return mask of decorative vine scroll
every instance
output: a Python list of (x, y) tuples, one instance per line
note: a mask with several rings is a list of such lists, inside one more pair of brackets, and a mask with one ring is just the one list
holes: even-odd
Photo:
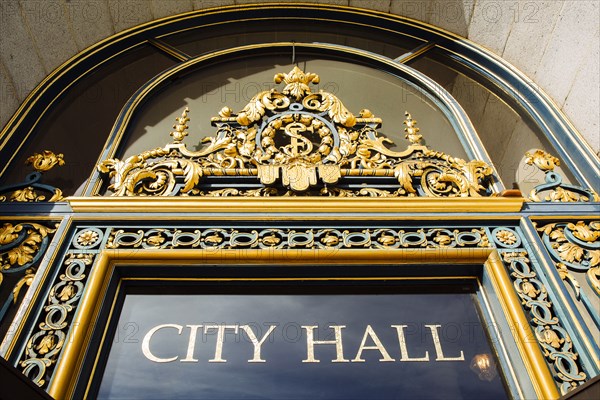
[(586, 381), (589, 377), (582, 370), (578, 355), (574, 350), (572, 341), (567, 331), (563, 328), (551, 302), (545, 285), (537, 278), (537, 274), (531, 265), (527, 251), (508, 251), (501, 253), (503, 261), (508, 268), (516, 292), (521, 299), (523, 308), (529, 316), (529, 320), (547, 362), (553, 371), (553, 375), (563, 395)]
[(12, 289), (6, 297), (2, 296), (0, 306), (0, 322), (2, 322), (9, 309), (17, 303), (22, 288), (30, 285), (37, 269), (40, 260), (45, 253), (52, 235), (57, 229), (39, 223), (27, 222), (16, 223), (6, 222), (0, 228), (0, 288), (6, 275), (13, 277)]
[(282, 229), (278, 228), (258, 229), (210, 228), (204, 229), (156, 228), (144, 230), (138, 229), (119, 229), (112, 232), (107, 243), (107, 248), (178, 248), (220, 249), (273, 248), (313, 249), (326, 248), (444, 248), (467, 247), (489, 247), (489, 241), (485, 230), (480, 228), (433, 228), (395, 229), (383, 228), (361, 229), (324, 228), (320, 229)]
[[(39, 202), (43, 201), (54, 202), (61, 201), (63, 198), (61, 190), (49, 185), (40, 183), (44, 171), (48, 171), (55, 166), (61, 166), (65, 164), (62, 154), (56, 154), (45, 149), (42, 153), (35, 153), (26, 160), (26, 164), (31, 165), (35, 171), (27, 175), (24, 182), (6, 186), (0, 188), (0, 202)], [(50, 199), (46, 200), (49, 195)]]
[(104, 235), (103, 231), (96, 228), (85, 228), (80, 230), (74, 235), (67, 253), (64, 257), (60, 269), (60, 273), (52, 284), (50, 291), (41, 315), (38, 319), (37, 329), (27, 339), (25, 350), (19, 364), (24, 374), (40, 387), (46, 387), (54, 372), (54, 368), (68, 337), (71, 323), (84, 291), (91, 266), (100, 250)]
[(43, 320), (39, 323), (37, 331), (28, 339), (24, 356), (20, 363), (23, 374), (27, 376), (40, 387), (44, 387), (49, 380), (53, 371), (53, 367), (58, 359), (69, 333), (70, 324), (84, 289), (89, 267), (94, 259), (94, 254), (80, 254), (70, 253), (64, 262), (63, 272), (60, 276), (59, 281), (52, 286), (46, 305), (43, 310), (44, 314)]
[(598, 296), (600, 296), (600, 221), (579, 221), (575, 223), (569, 222), (547, 224), (538, 228), (546, 248), (553, 259), (562, 279), (570, 283), (574, 290), (577, 297), (579, 297), (579, 284), (569, 271), (582, 272), (586, 273), (588, 281)]
[(245, 226), (218, 226), (206, 224), (192, 225), (168, 226), (79, 227), (75, 232), (62, 262), (61, 271), (52, 285), (42, 313), (38, 319), (37, 328), (30, 335), (20, 361), (23, 372), (41, 387), (46, 387), (53, 375), (58, 359), (70, 332), (71, 324), (87, 282), (87, 278), (97, 256), (103, 249), (193, 249), (215, 251), (223, 250), (266, 249), (287, 248), (292, 249), (399, 249), (466, 248), (497, 248), (511, 277), (533, 330), (562, 393), (566, 393), (587, 380), (588, 376), (582, 369), (577, 353), (567, 331), (557, 317), (547, 289), (539, 279), (523, 246), (522, 236), (518, 228), (502, 226), (494, 228), (478, 226), (435, 226), (419, 227), (382, 224), (365, 227), (348, 227), (341, 224), (328, 224), (317, 227), (302, 225), (282, 227), (276, 225), (253, 228)]
[[(335, 95), (324, 91), (313, 93), (308, 85), (319, 82), (319, 77), (295, 67), (287, 74), (276, 74), (275, 83), (286, 83), (281, 93), (274, 89), (260, 92), (238, 113), (225, 106), (211, 122), (218, 128), (215, 136), (204, 139), (205, 147), (198, 151), (189, 151), (183, 141), (188, 134), (189, 108), (185, 109), (171, 132), (174, 141), (163, 148), (152, 149), (125, 159), (106, 159), (98, 165), (98, 170), (109, 177), (108, 188), (116, 196), (258, 196), (303, 194), (333, 196), (394, 196), (475, 197), (491, 194), (490, 187), (493, 169), (483, 161), (465, 161), (420, 145), (421, 137), (415, 120), (406, 112), (405, 131), (410, 144), (404, 152), (391, 151), (386, 145), (393, 142), (376, 132), (382, 121), (365, 108), (354, 116)], [(233, 187), (225, 177), (234, 177), (254, 187), (244, 190)]]
[[(597, 193), (590, 189), (563, 183), (563, 177), (554, 170), (556, 166), (560, 166), (559, 159), (542, 150), (537, 149), (532, 153), (525, 153), (527, 164), (534, 165), (540, 170), (545, 172), (545, 183), (537, 186), (529, 193), (529, 200), (535, 202), (599, 202), (600, 198)], [(546, 197), (540, 197), (541, 193), (546, 193)]]

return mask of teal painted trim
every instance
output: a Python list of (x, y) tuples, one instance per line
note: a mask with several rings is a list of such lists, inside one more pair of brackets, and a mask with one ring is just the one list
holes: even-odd
[(545, 202), (541, 203), (525, 202), (521, 211), (522, 215), (532, 216), (532, 217), (537, 215), (544, 216), (554, 215), (558, 216), (571, 215), (600, 215), (600, 203), (589, 202), (591, 203), (575, 202), (564, 203), (556, 202)]

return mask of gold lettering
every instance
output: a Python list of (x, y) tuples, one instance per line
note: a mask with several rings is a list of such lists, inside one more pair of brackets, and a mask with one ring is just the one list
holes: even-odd
[(333, 325), (328, 327), (334, 330), (335, 340), (321, 340), (323, 341), (314, 340), (314, 329), (318, 328), (318, 326), (301, 326), (301, 328), (306, 330), (307, 340), (307, 358), (301, 362), (306, 363), (318, 363), (321, 361), (314, 358), (314, 345), (321, 344), (334, 344), (336, 347), (336, 359), (331, 361), (336, 363), (341, 362), (349, 362), (349, 360), (345, 359), (343, 353), (342, 333), (341, 330), (347, 326), (341, 325)]
[(162, 324), (164, 325), (159, 325), (151, 329), (144, 337), (142, 343), (142, 351), (145, 357), (151, 361), (158, 363), (164, 363), (176, 361), (179, 356), (175, 356), (171, 358), (160, 358), (155, 356), (150, 350), (150, 341), (152, 337), (155, 333), (161, 329), (168, 328), (172, 328), (177, 329), (179, 336), (181, 333), (183, 328), (181, 325), (171, 324)]
[[(380, 359), (381, 362), (391, 362), (395, 361), (389, 354), (374, 331), (370, 325), (367, 325), (367, 327), (356, 356), (351, 362), (365, 362), (365, 360), (361, 358), (363, 350), (378, 350), (381, 354), (383, 358)], [(375, 345), (373, 346), (367, 346), (365, 345), (367, 338), (367, 336), (371, 337)]]
[(271, 333), (276, 327), (276, 325), (270, 325), (270, 327), (263, 337), (259, 341), (249, 325), (243, 325), (239, 327), (244, 330), (248, 336), (252, 343), (254, 348), (253, 358), (247, 362), (267, 362), (261, 358), (261, 347), (264, 342)]
[(198, 359), (195, 359), (193, 356), (195, 348), (196, 337), (197, 335), (197, 330), (203, 326), (204, 325), (188, 325), (186, 326), (190, 328), (190, 335), (188, 343), (188, 347), (186, 357), (185, 359), (181, 359), (180, 362), (198, 362)]
[(435, 348), (436, 352), (436, 361), (464, 361), (464, 354), (462, 349), (459, 357), (445, 357), (442, 348), (439, 336), (438, 329), (442, 325), (424, 325), (431, 330), (432, 335)]
[(226, 362), (226, 360), (222, 358), (222, 354), (224, 339), (224, 334), (226, 329), (233, 329), (235, 334), (239, 333), (238, 332), (239, 326), (237, 325), (206, 325), (204, 328), (205, 335), (209, 329), (217, 329), (217, 341), (215, 349), (215, 353), (214, 358), (209, 360), (209, 362)]
[(400, 345), (401, 357), (400, 361), (415, 362), (422, 362), (429, 361), (429, 354), (427, 350), (424, 357), (416, 357), (412, 358), (408, 355), (408, 351), (405, 338), (404, 329), (409, 325), (391, 325), (391, 327), (396, 328), (398, 335), (399, 343)]

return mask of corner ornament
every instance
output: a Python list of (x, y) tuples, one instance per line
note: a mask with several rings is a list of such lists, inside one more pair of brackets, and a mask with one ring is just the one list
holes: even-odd
[(600, 298), (600, 220), (586, 221), (552, 223), (536, 228), (541, 234), (545, 247), (549, 252), (562, 279), (572, 286), (577, 299), (580, 300), (579, 282), (568, 271), (586, 273), (588, 283)]
[(57, 226), (51, 227), (31, 222), (12, 223), (8, 222), (0, 226), (0, 287), (2, 286), (5, 276), (14, 276), (8, 283), (14, 287), (6, 296), (0, 297), (0, 322), (2, 322), (8, 310), (18, 302), (20, 290), (25, 286), (30, 286), (40, 260), (45, 254), (51, 238), (51, 234), (55, 232)]
[(206, 146), (198, 151), (189, 151), (183, 141), (188, 134), (189, 110), (187, 106), (170, 133), (174, 140), (163, 148), (152, 149), (125, 159), (107, 159), (98, 164), (98, 170), (108, 178), (107, 188), (115, 196), (292, 196), (298, 195), (355, 197), (360, 196), (393, 197), (413, 196), (434, 197), (478, 197), (491, 195), (492, 168), (481, 160), (466, 161), (428, 148), (420, 143), (422, 137), (414, 119), (407, 112), (404, 131), (410, 144), (405, 151), (394, 152), (385, 145), (393, 143), (376, 130), (383, 121), (365, 108), (357, 115), (352, 114), (334, 94), (323, 91), (313, 93), (308, 85), (320, 82), (318, 75), (294, 68), (288, 74), (275, 74), (274, 83), (286, 83), (281, 93), (275, 89), (260, 91), (238, 114), (226, 106), (211, 120), (217, 131), (215, 136), (202, 139)]
[[(563, 183), (563, 177), (555, 171), (555, 167), (560, 166), (560, 160), (557, 158), (542, 150), (538, 149), (531, 153), (525, 153), (526, 163), (530, 165), (534, 165), (540, 170), (545, 172), (545, 183), (536, 186), (529, 194), (529, 200), (533, 202), (599, 202), (600, 198), (594, 190)], [(547, 193), (545, 197), (540, 197), (542, 193)]]
[[(52, 186), (41, 183), (42, 174), (50, 170), (56, 166), (62, 166), (66, 163), (63, 158), (63, 154), (56, 154), (51, 151), (45, 150), (41, 153), (35, 153), (26, 160), (26, 165), (31, 165), (35, 171), (27, 175), (25, 181), (20, 183), (0, 187), (0, 202), (44, 202), (42, 201), (54, 202), (61, 201), (63, 198), (61, 190)], [(50, 196), (48, 200), (45, 199)]]

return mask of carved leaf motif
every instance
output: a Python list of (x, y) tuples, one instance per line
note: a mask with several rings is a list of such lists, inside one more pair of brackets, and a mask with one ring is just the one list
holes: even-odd
[[(141, 181), (145, 179), (150, 179), (156, 181), (157, 179), (157, 174), (153, 171), (148, 170), (144, 169), (142, 170), (136, 171), (123, 187), (126, 193), (131, 194), (136, 193), (135, 188), (137, 184)], [(156, 187), (157, 182), (155, 182)]]
[(442, 246), (443, 246), (447, 245), (451, 243), (453, 239), (451, 236), (442, 234), (438, 234), (433, 240)]
[(353, 127), (356, 123), (356, 118), (343, 104), (337, 97), (330, 93), (325, 92), (321, 91), (320, 94), (323, 96), (322, 111), (328, 110), (328, 115), (332, 118), (334, 122), (338, 123), (346, 127)]
[(543, 334), (545, 342), (554, 348), (558, 349), (564, 342), (564, 339), (560, 338), (553, 329), (546, 329)]
[(415, 194), (416, 191), (412, 184), (412, 174), (413, 172), (409, 164), (401, 164), (395, 171), (395, 175), (399, 183), (404, 190), (409, 193)]
[(542, 231), (545, 235), (550, 235), (554, 229), (556, 225), (556, 223), (552, 223), (544, 226), (541, 228), (537, 228), (538, 231)]
[(574, 236), (580, 240), (587, 242), (594, 242), (600, 238), (600, 231), (594, 231), (582, 221), (577, 222), (577, 224), (569, 223), (567, 226), (573, 233)]
[(281, 239), (275, 235), (272, 235), (274, 234), (263, 237), (262, 240), (263, 244), (267, 245), (268, 246), (274, 246), (280, 243), (281, 241)]
[(580, 247), (574, 244), (570, 243), (565, 243), (560, 245), (557, 250), (559, 251), (560, 257), (564, 260), (568, 262), (578, 261), (579, 262), (583, 256), (584, 250)]
[(10, 201), (25, 202), (30, 202), (40, 200), (44, 200), (45, 196), (38, 197), (35, 193), (32, 187), (27, 187), (20, 190), (15, 190), (10, 197)]
[(590, 266), (593, 267), (600, 264), (600, 250), (591, 250), (593, 251), (589, 251), (590, 261)]
[(526, 295), (531, 298), (536, 298), (539, 292), (535, 287), (534, 285), (527, 281), (525, 281), (521, 283), (521, 291)]
[(580, 200), (580, 196), (576, 193), (565, 189), (561, 187), (557, 187), (546, 199), (547, 201), (564, 202), (577, 202)]
[(200, 178), (202, 175), (202, 169), (200, 165), (190, 161), (186, 161), (181, 163), (183, 164), (185, 186), (182, 190), (183, 193), (186, 193), (193, 189), (199, 182)]
[(165, 240), (165, 238), (160, 235), (156, 234), (158, 235), (153, 235), (148, 237), (146, 240), (146, 241), (149, 245), (156, 246), (160, 246)]
[(559, 230), (555, 230), (550, 233), (550, 238), (558, 242), (563, 242), (567, 241), (563, 230), (561, 229), (557, 229)]
[(33, 255), (36, 250), (28, 246), (19, 246), (12, 249), (7, 252), (7, 257), (10, 264), (17, 264), (20, 266), (24, 265), (29, 262), (33, 261)]
[(18, 237), (18, 233), (22, 230), (23, 226), (17, 225), (16, 227), (9, 223), (5, 223), (0, 230), (0, 245), (5, 245), (14, 241)]
[(561, 279), (569, 283), (573, 289), (575, 293), (575, 297), (580, 300), (580, 286), (577, 280), (571, 275), (566, 266), (562, 263), (557, 263), (556, 265)]

